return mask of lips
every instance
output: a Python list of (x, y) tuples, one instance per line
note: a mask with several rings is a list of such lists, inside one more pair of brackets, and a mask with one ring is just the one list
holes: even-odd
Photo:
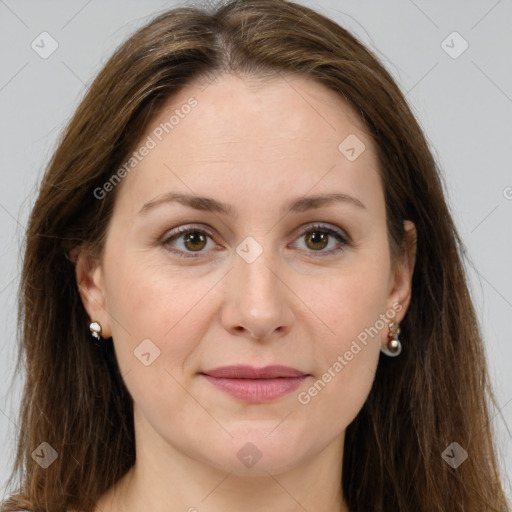
[(221, 378), (244, 379), (269, 379), (291, 377), (300, 377), (308, 374), (290, 367), (279, 365), (273, 365), (262, 368), (257, 368), (246, 365), (238, 365), (236, 366), (225, 366), (203, 372), (203, 373), (212, 377)]
[(262, 368), (256, 368), (249, 366), (226, 366), (202, 372), (201, 375), (216, 388), (240, 400), (251, 403), (263, 403), (273, 401), (290, 393), (299, 387), (309, 375), (294, 368), (278, 365), (273, 365)]

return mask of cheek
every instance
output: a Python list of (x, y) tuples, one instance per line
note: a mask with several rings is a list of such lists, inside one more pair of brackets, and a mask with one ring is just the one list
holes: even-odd
[(199, 285), (188, 287), (185, 294), (178, 274), (170, 275), (166, 268), (155, 268), (144, 262), (144, 254), (137, 254), (105, 265), (105, 284), (108, 291), (108, 310), (111, 318), (113, 338), (120, 367), (124, 373), (131, 371), (140, 372), (144, 367), (144, 363), (151, 362), (151, 367), (162, 366), (170, 360), (177, 364), (182, 361), (190, 350), (190, 344), (194, 339), (188, 315), (199, 298), (200, 289)]
[(193, 282), (189, 280), (185, 294), (183, 279), (176, 273), (170, 274), (168, 268), (149, 266), (139, 258), (119, 260), (106, 269), (109, 306), (116, 357), (126, 386), (135, 403), (153, 423), (179, 422), (190, 399), (182, 384), (186, 385), (182, 371), (184, 363), (202, 336), (201, 327), (194, 315), (195, 307), (206, 291), (199, 281)]
[(378, 362), (382, 342), (386, 339), (388, 331), (388, 322), (393, 320), (395, 311), (386, 311), (389, 279), (389, 261), (386, 257), (369, 259), (363, 258), (348, 272), (331, 277), (327, 294), (313, 296), (311, 291), (305, 302), (314, 305), (314, 310), (322, 321), (322, 337), (317, 333), (312, 339), (318, 339), (316, 378), (299, 398), (299, 402), (314, 411), (313, 417), (327, 417), (336, 419), (331, 427), (334, 433), (338, 428), (345, 428), (355, 417), (365, 402), (373, 382)]
[(333, 363), (322, 372), (300, 396), (300, 401), (307, 410), (309, 408), (308, 423), (312, 421), (311, 427), (323, 431), (325, 436), (334, 438), (339, 432), (344, 431), (355, 418), (363, 406), (371, 389), (379, 356), (379, 351), (375, 344), (358, 348), (359, 352), (353, 354), (350, 362), (342, 352), (341, 360), (335, 359)]
[(363, 343), (367, 340), (382, 340), (387, 334), (387, 328), (381, 319), (386, 318), (389, 287), (389, 260), (385, 255), (380, 259), (369, 254), (354, 257), (355, 264), (349, 264), (346, 268), (330, 274), (324, 283), (320, 285), (310, 282), (295, 284), (295, 289), (303, 301), (315, 314), (319, 321), (316, 323), (321, 332), (311, 333), (311, 340), (321, 336), (323, 351), (330, 358), (323, 361), (326, 365), (330, 364), (334, 355), (349, 349), (352, 340), (358, 339)]
[[(329, 306), (331, 310), (330, 321), (336, 335), (330, 334), (318, 340), (319, 346), (315, 353), (318, 364), (315, 369), (314, 377), (309, 384), (298, 396), (298, 402), (309, 411), (308, 422), (312, 422), (311, 429), (322, 429), (327, 437), (333, 437), (346, 428), (355, 418), (365, 403), (373, 383), (380, 353), (381, 341), (386, 331), (385, 323), (378, 316), (383, 313), (382, 301), (358, 295), (358, 300), (340, 293), (341, 297), (337, 306), (337, 317), (333, 305)], [(330, 420), (325, 424), (325, 418)], [(323, 309), (324, 314), (329, 310)]]
[(164, 264), (154, 264), (150, 255), (145, 252), (138, 252), (131, 256), (111, 263), (106, 269), (105, 274), (108, 278), (105, 284), (108, 291), (109, 312), (114, 323), (118, 323), (134, 336), (138, 338), (152, 336), (163, 341), (175, 331), (189, 326), (195, 305), (201, 301), (209, 287), (214, 284), (213, 278), (205, 277), (193, 278), (180, 271), (177, 267)]

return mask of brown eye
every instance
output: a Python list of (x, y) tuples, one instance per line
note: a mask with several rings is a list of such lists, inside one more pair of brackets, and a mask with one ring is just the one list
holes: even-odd
[(316, 231), (310, 231), (306, 236), (306, 243), (308, 247), (314, 250), (320, 250), (324, 249), (327, 245), (329, 240), (329, 235), (324, 232)]
[(192, 251), (197, 251), (202, 249), (206, 246), (207, 239), (201, 232), (197, 231), (190, 231), (183, 236), (184, 244), (186, 248)]
[[(313, 225), (302, 231), (299, 237), (304, 239), (305, 250), (315, 257), (329, 256), (344, 250), (344, 247), (350, 245), (348, 237), (344, 236), (344, 234), (332, 228), (321, 225)], [(324, 250), (329, 244), (331, 240), (339, 242), (328, 250)]]
[[(165, 236), (161, 243), (165, 248), (172, 252), (184, 257), (196, 257), (201, 256), (201, 253), (206, 252), (209, 239), (212, 239), (211, 235), (204, 230), (192, 227), (180, 227)], [(212, 240), (213, 246), (215, 245)]]

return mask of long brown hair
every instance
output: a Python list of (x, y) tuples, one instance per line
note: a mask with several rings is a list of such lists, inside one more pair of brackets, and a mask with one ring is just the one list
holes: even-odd
[[(410, 306), (401, 326), (404, 349), (399, 359), (381, 358), (370, 394), (360, 413), (346, 430), (342, 487), (351, 512), (502, 511), (508, 506), (501, 486), (488, 407), (496, 404), (489, 382), (482, 338), (467, 284), (463, 258), (465, 251), (444, 198), (442, 179), (422, 132), (397, 85), (375, 56), (345, 29), (309, 8), (282, 0), (253, 0), (228, 2), (211, 12), (186, 6), (164, 12), (134, 34), (113, 55), (93, 83), (64, 132), (44, 176), (28, 225), (19, 300), (19, 330), (21, 348), (18, 366), (26, 371), (16, 462), (10, 483), (18, 477), (19, 487), (0, 510), (24, 508), (62, 512), (70, 508), (90, 511), (101, 494), (127, 473), (135, 460), (132, 400), (122, 380), (110, 340), (101, 352), (89, 339), (88, 318), (79, 297), (70, 249), (82, 245), (100, 252), (116, 198), (116, 189), (99, 201), (94, 194), (125, 161), (163, 102), (194, 80), (229, 72), (258, 79), (291, 73), (316, 80), (346, 99), (358, 112), (377, 148), (385, 197), (390, 248), (394, 259), (403, 251), (403, 221), (410, 218), (417, 227), (417, 251)], [(458, 468), (451, 468), (440, 455), (454, 441), (470, 454)], [(59, 457), (45, 470), (30, 455), (44, 441), (57, 451)]]

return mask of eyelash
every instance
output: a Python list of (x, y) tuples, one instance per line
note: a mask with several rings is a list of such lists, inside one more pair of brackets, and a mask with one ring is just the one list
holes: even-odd
[[(341, 245), (333, 249), (326, 251), (311, 251), (313, 257), (327, 257), (343, 251), (345, 246), (350, 246), (351, 244), (347, 238), (339, 231), (329, 227), (319, 224), (314, 224), (309, 226), (300, 232), (297, 238), (300, 238), (306, 234), (317, 231), (331, 235), (339, 241)], [(188, 258), (194, 258), (201, 257), (201, 251), (195, 252), (178, 250), (167, 247), (170, 242), (185, 234), (198, 232), (205, 234), (213, 240), (213, 235), (206, 229), (192, 226), (185, 227), (185, 226), (177, 228), (167, 235), (160, 241), (161, 245), (166, 246), (166, 249), (173, 253), (177, 254), (181, 257)]]

